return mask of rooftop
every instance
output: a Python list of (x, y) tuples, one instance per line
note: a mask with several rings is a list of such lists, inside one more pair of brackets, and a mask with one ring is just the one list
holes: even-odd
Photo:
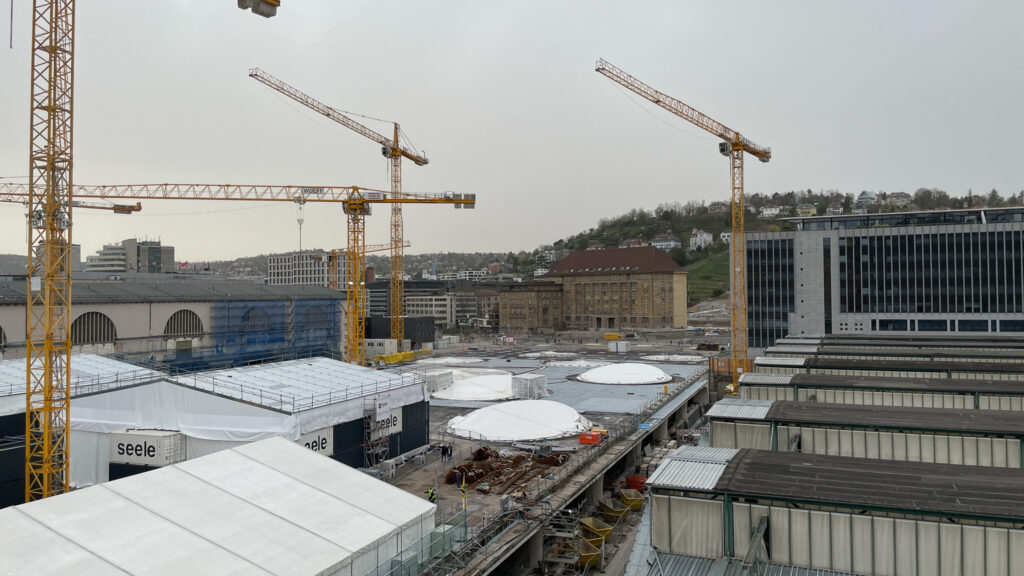
[(823, 345), (819, 346), (797, 345), (781, 345), (771, 346), (765, 349), (765, 354), (769, 356), (787, 354), (822, 357), (830, 355), (856, 357), (894, 357), (939, 359), (944, 358), (969, 359), (1008, 359), (1018, 361), (1024, 360), (1024, 349), (994, 350), (979, 346), (964, 350), (947, 347), (916, 346), (910, 347), (889, 346), (885, 347), (879, 346), (870, 348), (862, 344), (848, 344), (842, 345)]
[(935, 373), (960, 372), (1004, 374), (1021, 374), (1021, 368), (1018, 363), (1001, 362), (950, 361), (896, 360), (881, 360), (873, 358), (793, 358), (759, 357), (754, 361), (755, 366), (777, 367), (801, 367), (823, 369), (869, 370), (900, 372), (931, 372)]
[(0, 551), (5, 567), (24, 574), (274, 574), (317, 575), (338, 572), (363, 574), (400, 549), (433, 528), (433, 504), (288, 441), (275, 438), (219, 452), (171, 466), (0, 511)]
[(671, 454), (648, 480), (648, 485), (656, 489), (730, 494), (734, 498), (755, 498), (792, 501), (858, 509), (870, 508), (898, 513), (913, 513), (925, 515), (944, 515), (1024, 522), (1024, 493), (1019, 489), (1024, 482), (1024, 469), (985, 467), (903, 461), (873, 460), (868, 463), (860, 458), (745, 449), (739, 450), (720, 449), (721, 453), (707, 455), (708, 448), (682, 447)]
[(988, 335), (959, 334), (955, 339), (947, 336), (931, 337), (907, 335), (909, 336), (851, 335), (830, 335), (822, 337), (789, 337), (776, 340), (776, 346), (809, 346), (822, 348), (839, 347), (865, 348), (880, 347), (907, 349), (930, 348), (940, 349), (945, 348), (980, 348), (988, 350), (1024, 350), (1024, 338), (1016, 338), (1003, 336), (994, 338)]
[(1018, 395), (1024, 394), (1024, 390), (1019, 382), (1002, 380), (945, 378), (909, 378), (878, 376), (858, 376), (811, 374), (788, 374), (746, 373), (741, 376), (741, 385), (763, 385), (858, 389), (867, 390), (885, 390), (915, 392), (992, 393)]
[[(275, 286), (242, 281), (204, 280), (166, 280), (156, 281), (127, 279), (111, 281), (75, 281), (72, 293), (72, 304), (143, 302), (191, 302), (269, 300), (340, 300), (344, 298), (343, 294), (325, 287), (307, 286)], [(0, 281), (0, 305), (24, 305), (26, 300), (26, 286), (25, 281)]]
[(571, 276), (633, 273), (674, 272), (683, 270), (665, 252), (652, 246), (646, 247), (575, 251), (562, 260), (549, 271), (548, 276)]
[(836, 215), (817, 217), (796, 217), (784, 219), (795, 224), (799, 230), (831, 230), (891, 227), (953, 225), (1013, 222), (1024, 222), (1024, 208), (1018, 207), (1007, 208), (925, 211), (855, 215)]
[(1024, 436), (1024, 420), (1020, 412), (1012, 411), (960, 409), (839, 404), (829, 404), (816, 402), (768, 401), (725, 399), (715, 404), (708, 412), (708, 417), (715, 419), (760, 420), (788, 424), (817, 424), (876, 429), (957, 432), (1006, 436)]

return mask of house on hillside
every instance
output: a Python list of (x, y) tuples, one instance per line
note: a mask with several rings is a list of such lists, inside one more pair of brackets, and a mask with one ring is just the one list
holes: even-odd
[(726, 244), (730, 244), (731, 240), (731, 232), (727, 231), (725, 232), (721, 232), (720, 234), (720, 240)]
[(854, 203), (854, 209), (864, 209), (866, 214), (866, 210), (877, 204), (877, 197), (874, 192), (866, 191), (862, 191), (857, 197)]
[(630, 238), (622, 240), (618, 247), (621, 248), (636, 248), (640, 247), (649, 246), (650, 244), (645, 240), (637, 238)]
[(811, 217), (817, 215), (817, 208), (812, 204), (799, 204), (796, 209), (796, 215), (799, 217)]
[(710, 214), (728, 213), (730, 210), (730, 202), (719, 201), (717, 202), (713, 202), (708, 205), (708, 210)]
[(826, 210), (826, 215), (842, 215), (844, 212), (842, 205), (838, 203), (831, 204)]
[(778, 206), (766, 206), (761, 209), (760, 214), (762, 217), (769, 218), (773, 218), (778, 216), (782, 210), (782, 208)]
[(689, 241), (689, 247), (690, 251), (695, 251), (709, 246), (713, 241), (713, 236), (709, 233), (700, 229), (694, 228), (692, 231)]
[(903, 192), (895, 192), (888, 194), (886, 200), (886, 204), (899, 208), (904, 208), (910, 205), (912, 201), (912, 197), (909, 193)]
[(655, 236), (651, 242), (651, 245), (663, 251), (668, 252), (676, 248), (683, 247), (680, 241), (675, 235), (665, 233), (667, 234), (660, 234)]

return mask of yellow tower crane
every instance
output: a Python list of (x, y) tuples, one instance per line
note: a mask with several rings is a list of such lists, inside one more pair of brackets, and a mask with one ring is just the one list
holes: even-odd
[[(429, 161), (423, 153), (401, 146), (399, 137), (400, 129), (398, 122), (393, 123), (393, 138), (388, 138), (357, 122), (338, 109), (327, 106), (296, 88), (257, 68), (249, 70), (249, 76), (280, 93), (367, 138), (381, 145), (382, 154), (390, 160), (391, 194), (401, 194), (401, 179), (402, 157), (407, 158), (419, 166), (426, 165)], [(404, 252), (403, 248), (404, 228), (401, 204), (393, 204), (391, 208), (391, 231), (390, 292), (391, 338), (397, 339), (400, 351), (404, 337)]]
[[(30, 179), (28, 195), (29, 228), (26, 272), (27, 282), (26, 315), (26, 465), (25, 498), (30, 501), (65, 492), (68, 488), (69, 473), (68, 442), (70, 363), (71, 251), (72, 213), (73, 89), (75, 0), (34, 0), (32, 15), (31, 98), (30, 105)], [(238, 0), (238, 6), (265, 17), (275, 16), (280, 0)]]
[[(399, 193), (356, 187), (312, 186), (164, 184), (144, 184), (140, 185), (74, 185), (74, 197), (81, 198), (172, 200), (208, 200), (293, 202), (316, 203), (340, 203), (348, 219), (347, 232), (346, 285), (347, 299), (345, 360), (360, 365), (365, 365), (365, 339), (366, 291), (364, 279), (365, 267), (365, 217), (370, 214), (372, 204), (449, 204), (457, 208), (475, 209), (476, 195), (446, 192), (442, 194)], [(0, 184), (0, 196), (27, 196), (26, 184)]]
[(756, 144), (728, 127), (680, 101), (654, 89), (604, 60), (600, 58), (595, 65), (597, 72), (637, 94), (723, 140), (719, 145), (719, 152), (730, 158), (731, 190), (731, 292), (730, 296), (731, 310), (732, 382), (726, 389), (732, 394), (738, 394), (740, 375), (747, 366), (747, 323), (745, 282), (744, 190), (743, 152), (751, 154), (763, 162), (771, 160), (771, 149)]

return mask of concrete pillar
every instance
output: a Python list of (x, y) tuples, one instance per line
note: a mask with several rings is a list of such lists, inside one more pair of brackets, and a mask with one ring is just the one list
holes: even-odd
[(589, 508), (597, 505), (598, 500), (603, 497), (604, 473), (595, 478), (593, 482), (586, 490), (586, 507)]
[(653, 431), (653, 436), (656, 441), (663, 442), (667, 441), (669, 439), (668, 428), (668, 424), (667, 419), (661, 422)]
[(528, 556), (528, 570), (531, 571), (542, 563), (544, 558), (543, 539), (543, 531), (539, 531), (532, 536), (525, 546)]

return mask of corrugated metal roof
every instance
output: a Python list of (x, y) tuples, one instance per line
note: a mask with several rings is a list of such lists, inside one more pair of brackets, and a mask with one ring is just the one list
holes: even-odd
[(724, 448), (691, 447), (687, 446), (678, 449), (669, 455), (647, 481), (648, 486), (675, 489), (712, 490), (725, 470), (727, 464), (739, 450)]
[(819, 351), (819, 347), (811, 345), (796, 345), (789, 344), (785, 345), (780, 345), (769, 347), (765, 349), (765, 354), (817, 354)]
[[(659, 553), (657, 563), (652, 563), (649, 570), (645, 575), (650, 576), (711, 576), (716, 573), (721, 575), (721, 571), (711, 572), (717, 562), (711, 559), (679, 555)], [(724, 564), (729, 561), (721, 560), (719, 570), (724, 570)]]
[(760, 384), (787, 385), (791, 383), (795, 374), (782, 374), (760, 373), (748, 372), (740, 375), (740, 384)]
[(658, 468), (648, 479), (646, 484), (651, 487), (675, 489), (713, 490), (724, 472), (727, 464), (721, 463), (695, 462), (682, 460), (666, 459), (660, 464)]
[(754, 360), (755, 366), (759, 365), (774, 366), (802, 366), (806, 363), (806, 358), (788, 358), (766, 357), (759, 357)]
[(728, 448), (697, 447), (691, 446), (681, 446), (669, 454), (667, 458), (678, 460), (695, 462), (728, 463), (737, 452), (738, 454), (738, 449)]
[(651, 544), (650, 532), (651, 528), (651, 513), (650, 506), (645, 502), (641, 516), (641, 520), (637, 527), (634, 543), (624, 571), (624, 576), (647, 576), (651, 564), (648, 562), (654, 550)]
[(733, 398), (725, 398), (714, 404), (708, 411), (706, 415), (710, 418), (731, 418), (753, 420), (764, 420), (774, 401), (766, 400), (757, 400)]

